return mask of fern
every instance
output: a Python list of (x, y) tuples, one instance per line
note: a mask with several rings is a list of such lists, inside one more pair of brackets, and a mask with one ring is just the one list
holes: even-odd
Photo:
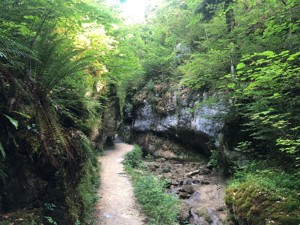
[(92, 57), (79, 57), (83, 51), (66, 49), (65, 48), (64, 53), (59, 53), (59, 49), (63, 41), (62, 39), (57, 38), (57, 35), (54, 35), (49, 32), (41, 37), (34, 46), (34, 51), (38, 53), (38, 57), (40, 62), (35, 65), (34, 73), (34, 77), (37, 83), (38, 94), (46, 96), (49, 93), (67, 77), (71, 77), (76, 75), (83, 71), (83, 69), (90, 63), (89, 59)]
[(60, 158), (66, 153), (66, 158), (73, 158), (73, 154), (70, 151), (69, 146), (69, 142), (66, 135), (64, 133), (56, 113), (50, 106), (42, 106), (41, 103), (38, 107), (37, 114), (37, 121), (39, 129), (40, 137), (44, 146), (44, 152), (48, 157), (53, 165), (57, 165)]
[(60, 50), (64, 40), (59, 38), (56, 34), (52, 34), (50, 30), (37, 39), (33, 46), (33, 51), (37, 54), (39, 61), (33, 65), (31, 72), (31, 76), (34, 81), (34, 95), (37, 100), (38, 104), (36, 104), (37, 112), (37, 121), (42, 142), (44, 146), (45, 152), (49, 157), (54, 165), (58, 160), (57, 156), (61, 156), (66, 154), (67, 158), (72, 158), (73, 156), (70, 150), (68, 138), (59, 122), (57, 113), (54, 109), (55, 90), (62, 86), (63, 81), (68, 77), (73, 77), (81, 74), (89, 62), (89, 57), (80, 57), (81, 51), (66, 49), (61, 54)]
[(28, 48), (27, 47), (8, 38), (0, 35), (0, 59), (3, 58), (9, 61), (13, 61), (14, 58), (32, 59), (36, 60), (35, 56), (34, 58), (34, 53)]

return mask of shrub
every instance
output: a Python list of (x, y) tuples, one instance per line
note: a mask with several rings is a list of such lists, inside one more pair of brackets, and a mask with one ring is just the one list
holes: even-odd
[(176, 224), (177, 216), (179, 211), (177, 206), (179, 201), (177, 197), (173, 195), (165, 193), (164, 182), (162, 182), (152, 175), (146, 174), (141, 175), (140, 173), (134, 172), (132, 171), (131, 173), (133, 180), (134, 191), (137, 198), (142, 207), (145, 214), (150, 217), (150, 224), (161, 225), (172, 225)]
[(142, 151), (140, 147), (139, 146), (135, 146), (133, 150), (129, 152), (125, 155), (124, 164), (133, 168), (137, 168), (141, 165), (142, 161)]

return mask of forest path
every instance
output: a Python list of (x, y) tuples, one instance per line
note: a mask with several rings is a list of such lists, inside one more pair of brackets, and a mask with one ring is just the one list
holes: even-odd
[(98, 192), (100, 199), (97, 205), (96, 212), (97, 221), (97, 225), (141, 225), (145, 224), (145, 219), (141, 214), (139, 210), (133, 193), (132, 186), (129, 179), (124, 171), (124, 167), (122, 163), (124, 155), (133, 149), (132, 145), (121, 143), (115, 144), (114, 150), (105, 151), (103, 156), (101, 156), (99, 160), (101, 163), (101, 181), (100, 188)]

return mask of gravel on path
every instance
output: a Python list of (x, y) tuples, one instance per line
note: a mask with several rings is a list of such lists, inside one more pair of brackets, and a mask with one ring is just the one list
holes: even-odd
[(124, 155), (133, 149), (132, 145), (122, 143), (118, 143), (113, 150), (105, 151), (103, 156), (100, 157), (99, 160), (101, 164), (101, 168), (100, 172), (101, 180), (100, 188), (98, 192), (100, 199), (97, 205), (96, 211), (97, 225), (141, 225), (145, 224), (145, 217), (141, 213), (138, 205), (135, 199), (131, 183), (124, 170), (124, 167), (122, 163)]

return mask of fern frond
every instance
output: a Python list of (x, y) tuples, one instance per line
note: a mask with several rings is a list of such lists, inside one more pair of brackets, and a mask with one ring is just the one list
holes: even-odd
[(37, 54), (41, 63), (35, 65), (35, 77), (37, 87), (41, 93), (40, 94), (47, 95), (54, 87), (58, 85), (67, 77), (71, 77), (76, 75), (83, 71), (85, 67), (89, 64), (91, 57), (79, 57), (83, 51), (81, 50), (74, 50), (66, 49), (63, 54), (58, 52), (63, 41), (63, 39), (59, 39), (56, 35), (51, 34), (51, 32), (48, 32), (38, 39), (34, 46), (34, 50)]
[(89, 63), (89, 58), (83, 58), (72, 60), (72, 58), (73, 58), (79, 54), (79, 53), (80, 52), (76, 51), (74, 52), (70, 52), (58, 57), (57, 61), (50, 65), (48, 74), (47, 78), (43, 81), (43, 90), (46, 92), (50, 92), (54, 87), (58, 85), (67, 77), (73, 77), (80, 73)]
[(0, 156), (1, 154), (4, 159), (6, 156), (6, 152), (5, 154), (4, 148), (1, 143), (0, 141), (0, 154), (1, 152)]
[(42, 106), (40, 103), (37, 107), (37, 122), (39, 130), (41, 140), (44, 146), (44, 151), (48, 156), (51, 160), (54, 165), (57, 164), (58, 157), (62, 157), (66, 151), (68, 159), (73, 157), (69, 150), (69, 145), (66, 137), (65, 136), (56, 113), (52, 110), (50, 106)]
[(27, 47), (8, 38), (0, 35), (0, 57), (10, 60), (16, 57), (21, 58), (28, 59), (32, 59), (36, 60), (36, 57), (35, 57), (33, 52), (28, 48)]

